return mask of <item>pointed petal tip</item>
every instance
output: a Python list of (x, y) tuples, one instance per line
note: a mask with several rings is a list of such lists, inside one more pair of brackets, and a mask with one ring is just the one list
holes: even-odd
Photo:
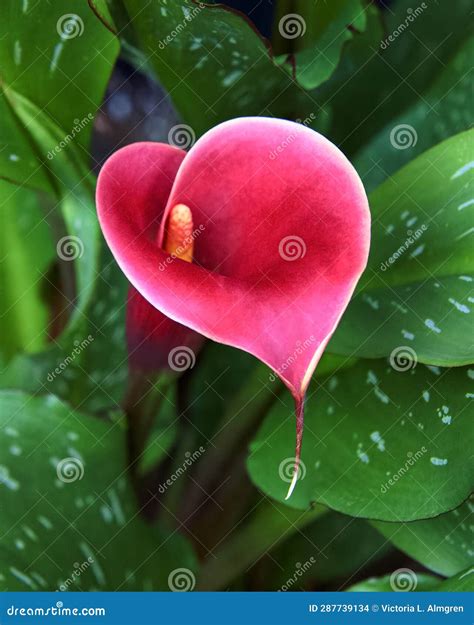
[(289, 499), (291, 496), (293, 492), (296, 485), (298, 478), (299, 468), (300, 467), (296, 466), (294, 472), (287, 494), (285, 498), (285, 501)]

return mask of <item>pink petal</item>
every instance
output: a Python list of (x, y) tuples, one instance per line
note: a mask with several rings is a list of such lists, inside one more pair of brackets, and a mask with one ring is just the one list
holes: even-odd
[[(127, 297), (126, 327), (129, 361), (133, 368), (148, 371), (163, 369), (169, 369), (169, 355), (177, 346), (198, 350), (202, 342), (202, 337), (188, 328), (169, 319), (149, 303), (132, 285)], [(155, 156), (154, 164), (156, 167), (153, 182), (153, 201), (139, 206), (133, 215), (140, 227), (152, 241), (156, 241), (160, 224), (176, 173), (186, 153), (167, 145), (161, 145), (159, 154)], [(117, 153), (127, 158), (132, 153), (139, 161), (143, 154), (142, 144), (135, 144), (124, 148)], [(113, 178), (113, 173), (109, 172), (109, 185), (120, 187), (120, 180)], [(142, 161), (142, 167), (146, 167), (146, 162)], [(154, 148), (158, 144), (151, 144)]]
[(179, 362), (180, 356), (187, 359), (191, 365), (204, 340), (203, 336), (176, 322), (165, 316), (140, 295), (134, 287), (130, 287), (128, 294), (126, 317), (126, 328), (128, 352), (130, 365), (134, 368), (144, 371), (168, 370), (183, 371), (189, 367), (186, 366), (180, 367)]

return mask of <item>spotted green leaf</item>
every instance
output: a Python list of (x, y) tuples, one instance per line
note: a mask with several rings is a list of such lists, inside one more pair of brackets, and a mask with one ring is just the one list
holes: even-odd
[(0, 150), (0, 178), (16, 183), (21, 182), (24, 186), (51, 193), (51, 182), (47, 170), (43, 167), (36, 151), (36, 147), (28, 134), (24, 132), (21, 122), (15, 114), (7, 98), (3, 89), (0, 84), (0, 113), (1, 127)]
[(369, 200), (373, 219), (371, 249), (368, 266), (362, 277), (357, 294), (350, 304), (328, 348), (332, 352), (369, 358), (385, 356), (402, 347), (407, 347), (413, 358), (425, 363), (446, 366), (467, 364), (474, 361), (474, 346), (471, 340), (472, 326), (474, 257), (472, 253), (472, 211), (474, 207), (472, 192), (473, 165), (472, 158), (473, 130), (455, 136), (424, 153), (389, 179), (370, 195)]
[[(187, 0), (174, 1), (158, 0), (144, 5), (140, 0), (111, 0), (108, 4), (117, 30), (125, 41), (126, 50), (132, 44), (139, 49), (138, 62), (140, 68), (146, 69), (151, 65), (160, 82), (164, 85), (183, 120), (192, 128), (171, 136), (170, 140), (187, 149), (195, 137), (219, 123), (234, 117), (253, 115), (269, 115), (304, 119), (315, 107), (314, 101), (296, 85), (290, 76), (273, 62), (266, 42), (242, 16), (223, 6), (212, 6)], [(94, 3), (100, 14), (103, 3)], [(260, 83), (263, 88), (255, 89)]]
[[(421, 366), (402, 367), (380, 361), (361, 361), (351, 368), (330, 376), (324, 383), (312, 385), (307, 403), (302, 453), (302, 470), (294, 491), (287, 504), (302, 510), (317, 502), (352, 516), (402, 522), (436, 516), (460, 505), (470, 492), (473, 483), (474, 469), (469, 450), (472, 446), (473, 430), (471, 425), (474, 370), (468, 368), (440, 369)], [(247, 465), (252, 480), (258, 488), (279, 501), (285, 501), (293, 465), (295, 423), (291, 399), (286, 397), (286, 404), (278, 403), (273, 407), (251, 445)]]
[(108, 590), (169, 590), (168, 578), (177, 568), (186, 568), (190, 579), (195, 575), (195, 560), (181, 536), (148, 525), (140, 517), (128, 479), (125, 453), (124, 426), (120, 420), (113, 422), (91, 418), (73, 411), (52, 396), (40, 398), (17, 392), (1, 392), (0, 397), (1, 413), (0, 456), (0, 495), (2, 512), (0, 526), (2, 535), (0, 587), (4, 590)]
[[(0, 59), (2, 70), (2, 82), (13, 88), (45, 113), (63, 132), (63, 138), (73, 132), (75, 143), (80, 146), (87, 163), (90, 159), (88, 152), (93, 119), (104, 94), (106, 85), (118, 52), (117, 40), (92, 13), (85, 1), (66, 4), (60, 0), (51, 0), (47, 3), (40, 3), (33, 0), (6, 0), (3, 4), (3, 18), (0, 25)], [(79, 123), (82, 128), (73, 131)]]
[(394, 523), (374, 523), (376, 528), (396, 546), (434, 572), (447, 576), (452, 576), (473, 564), (474, 560), (473, 538), (474, 534), (474, 504), (472, 500), (464, 503), (460, 507), (432, 519), (400, 524)]

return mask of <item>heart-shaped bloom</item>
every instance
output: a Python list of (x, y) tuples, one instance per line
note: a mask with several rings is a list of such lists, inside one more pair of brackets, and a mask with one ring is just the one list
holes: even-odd
[[(365, 190), (355, 170), (343, 154), (323, 136), (302, 125), (283, 120), (263, 118), (240, 118), (219, 125), (200, 138), (188, 153), (160, 143), (138, 143), (123, 148), (110, 157), (100, 172), (97, 190), (97, 205), (102, 231), (120, 267), (134, 287), (137, 307), (128, 324), (136, 323), (136, 335), (145, 337), (138, 312), (147, 306), (145, 332), (153, 332), (155, 322), (168, 333), (173, 327), (165, 317), (178, 323), (178, 333), (190, 329), (213, 340), (245, 350), (263, 361), (277, 373), (295, 398), (297, 423), (295, 468), (288, 496), (295, 486), (302, 443), (304, 398), (310, 378), (350, 299), (367, 261), (370, 238), (370, 215)], [(158, 347), (158, 340), (149, 344)]]

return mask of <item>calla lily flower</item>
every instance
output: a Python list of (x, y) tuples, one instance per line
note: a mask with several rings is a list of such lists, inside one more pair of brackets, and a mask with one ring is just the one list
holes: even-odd
[(97, 208), (103, 233), (117, 262), (133, 286), (129, 324), (135, 324), (135, 343), (151, 332), (148, 354), (158, 349), (161, 338), (184, 340), (188, 329), (212, 340), (247, 351), (266, 363), (282, 380), (294, 397), (296, 412), (296, 447), (293, 477), (287, 497), (291, 495), (297, 480), (302, 445), (304, 398), (314, 370), (349, 301), (367, 261), (370, 239), (370, 216), (366, 194), (357, 173), (341, 151), (321, 135), (303, 125), (279, 119), (259, 118), (239, 118), (216, 126), (197, 141), (188, 153), (167, 145), (149, 142), (133, 144), (114, 153), (101, 169), (97, 189)]

